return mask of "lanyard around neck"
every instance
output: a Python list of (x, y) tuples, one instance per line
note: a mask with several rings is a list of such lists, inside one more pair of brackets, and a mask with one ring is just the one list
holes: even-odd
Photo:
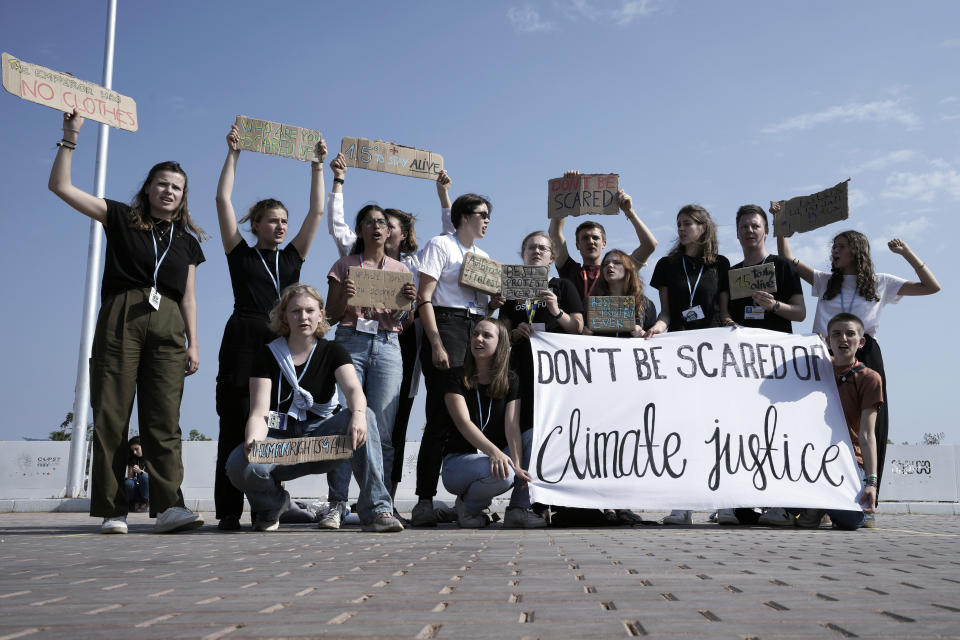
[(171, 222), (170, 234), (170, 238), (166, 249), (161, 256), (158, 257), (158, 250), (155, 230), (151, 228), (151, 235), (155, 257), (155, 268), (153, 274), (153, 285), (155, 289), (157, 286), (157, 279), (160, 266), (170, 250), (174, 237), (174, 230)]
[(690, 307), (693, 307), (694, 298), (700, 281), (702, 276), (704, 265), (701, 264), (698, 276), (696, 282), (691, 286), (689, 275), (686, 267), (685, 256), (682, 256), (682, 260), (683, 268), (690, 298)]
[(488, 424), (490, 420), (492, 413), (492, 405), (493, 399), (489, 397), (488, 408), (488, 412), (486, 421), (483, 420), (482, 406), (479, 391), (479, 382), (476, 390), (478, 409), (479, 417), (481, 422), (484, 422), (480, 427), (481, 432), (483, 432)]
[(840, 290), (841, 306), (841, 311), (845, 313), (851, 313), (855, 302), (856, 294), (856, 290), (854, 291), (849, 308), (845, 308), (845, 298), (843, 290), (843, 282), (841, 282)]
[(256, 252), (268, 275), (276, 291), (278, 301), (281, 296), (280, 284), (279, 280), (280, 276), (279, 271), (279, 248), (275, 254), (275, 263), (276, 277), (274, 277), (262, 255), (261, 251), (257, 247)]
[[(303, 370), (297, 378), (297, 386), (299, 387), (300, 383), (307, 371), (319, 341), (316, 341), (305, 363)], [(286, 398), (281, 399), (281, 388), (283, 377), (281, 373), (280, 381), (278, 382), (277, 407), (277, 411), (280, 412), (280, 404), (290, 399), (294, 390), (292, 386)], [(292, 363), (292, 354), (291, 356), (291, 365)]]

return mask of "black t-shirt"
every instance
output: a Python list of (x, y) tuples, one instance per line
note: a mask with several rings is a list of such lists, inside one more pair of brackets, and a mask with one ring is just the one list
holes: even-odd
[[(277, 277), (277, 267), (279, 267), (279, 283), (280, 291), (292, 284), (299, 282), (301, 267), (304, 260), (292, 242), (279, 250), (258, 249), (249, 245), (242, 239), (227, 256), (229, 270), (234, 296), (234, 311), (262, 314), (266, 316), (278, 300), (278, 295), (272, 279)], [(264, 262), (269, 270), (269, 276)]]
[[(718, 294), (729, 290), (728, 274), (729, 262), (726, 257), (719, 254), (712, 265), (705, 265), (700, 257), (694, 258), (683, 255), (662, 257), (657, 263), (649, 285), (657, 290), (666, 286), (668, 294), (670, 322), (669, 331), (678, 331), (708, 328), (721, 326), (719, 311)], [(683, 312), (696, 305), (700, 306), (704, 316), (702, 320), (686, 321), (683, 317)], [(696, 284), (691, 305), (690, 292)], [(697, 285), (698, 275), (700, 279)]]
[(601, 265), (593, 265), (585, 266), (569, 257), (563, 265), (557, 265), (557, 270), (560, 277), (571, 282), (575, 288), (582, 301), (589, 296), (600, 277)]
[[(315, 404), (322, 404), (330, 401), (335, 391), (335, 370), (341, 366), (352, 363), (352, 359), (344, 347), (337, 343), (318, 338), (315, 352), (309, 362), (309, 367), (300, 382), (300, 387), (310, 392)], [(250, 378), (264, 378), (271, 379), (270, 410), (284, 412), (289, 410), (292, 399), (287, 397), (291, 395), (291, 388), (281, 373), (280, 367), (268, 345), (263, 345), (254, 360)], [(295, 371), (299, 377), (303, 372), (306, 361), (303, 365), (295, 366)], [(278, 383), (280, 402), (278, 410)]]
[[(519, 384), (517, 376), (511, 371), (509, 375), (509, 388), (504, 397), (491, 399), (487, 395), (487, 385), (479, 385), (472, 389), (467, 389), (463, 382), (463, 367), (450, 368), (446, 384), (445, 393), (454, 393), (464, 397), (469, 413), (470, 419), (494, 445), (501, 449), (507, 446), (505, 430), (505, 410), (508, 403), (519, 398)], [(478, 450), (466, 440), (460, 432), (447, 410), (442, 413), (441, 427), (445, 436), (443, 454), (475, 454)]]
[[(745, 319), (745, 308), (748, 304), (754, 307), (752, 297), (729, 300), (728, 309), (734, 321), (741, 326), (766, 329), (786, 333), (792, 333), (792, 322), (770, 311), (765, 311), (763, 319)], [(777, 291), (773, 293), (775, 299), (786, 304), (792, 296), (802, 292), (799, 275), (791, 262), (775, 254), (769, 254), (763, 262), (775, 264)], [(730, 269), (737, 269), (745, 266), (743, 260)]]
[[(500, 318), (508, 320), (512, 329), (524, 322), (537, 323), (544, 323), (546, 332), (563, 332), (558, 320), (554, 319), (542, 303), (535, 303), (530, 309), (534, 309), (532, 321), (527, 313), (526, 300), (508, 300), (500, 311)], [(584, 312), (583, 303), (573, 283), (568, 280), (559, 278), (552, 278), (548, 283), (548, 287), (557, 297), (559, 308), (569, 314)]]
[[(157, 279), (157, 288), (160, 294), (179, 303), (184, 295), (189, 264), (198, 265), (205, 261), (199, 242), (193, 235), (166, 221), (155, 220), (156, 226), (152, 231), (141, 231), (130, 226), (130, 206), (120, 202), (105, 199), (107, 206), (105, 233), (107, 238), (106, 255), (101, 287), (101, 300), (125, 291), (152, 287), (155, 262), (169, 249), (159, 268)], [(152, 237), (156, 240), (157, 246), (155, 255)]]

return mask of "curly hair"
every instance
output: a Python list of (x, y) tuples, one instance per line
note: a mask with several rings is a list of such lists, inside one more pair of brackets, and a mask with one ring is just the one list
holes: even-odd
[(172, 216), (172, 223), (182, 231), (190, 231), (202, 242), (212, 237), (196, 224), (190, 215), (188, 205), (188, 183), (187, 176), (180, 164), (174, 161), (166, 161), (157, 164), (152, 167), (140, 189), (131, 202), (130, 221), (130, 227), (142, 231), (151, 231), (155, 225), (150, 214), (151, 208), (149, 202), (148, 188), (159, 172), (164, 171), (180, 174), (184, 179), (182, 198), (179, 206)]
[[(681, 208), (677, 215), (677, 220), (682, 215), (688, 216), (696, 223), (704, 226), (705, 228), (699, 240), (699, 247), (701, 256), (705, 265), (711, 265), (716, 261), (718, 254), (717, 228), (709, 213), (704, 207), (694, 204), (688, 204)], [(676, 261), (684, 254), (684, 249), (678, 238), (674, 246), (667, 255)]]
[[(873, 262), (870, 253), (869, 241), (865, 235), (852, 229), (841, 233), (834, 237), (834, 243), (841, 237), (847, 240), (853, 259), (856, 275), (856, 283), (857, 291), (866, 301), (880, 301), (876, 289), (877, 285)], [(832, 268), (832, 273), (823, 296), (827, 300), (833, 299), (840, 293), (844, 275), (841, 269)]]
[[(296, 283), (288, 286), (282, 291), (280, 299), (269, 313), (269, 329), (279, 336), (289, 337), (291, 330), (286, 320), (285, 315), (292, 299), (299, 295), (306, 295), (313, 298), (318, 302), (320, 310), (324, 312), (324, 300), (318, 291), (312, 285)], [(320, 339), (331, 329), (327, 321), (325, 314), (318, 324), (315, 336)]]
[[(474, 333), (483, 322), (494, 324), (498, 334), (498, 343), (494, 353), (490, 367), (491, 381), (487, 391), (488, 397), (497, 398), (505, 396), (509, 389), (510, 331), (509, 326), (506, 321), (486, 316), (474, 329)], [(474, 389), (478, 384), (477, 379), (478, 375), (476, 363), (472, 351), (468, 346), (464, 363), (464, 373), (463, 382), (466, 389)]]
[[(635, 300), (635, 318), (642, 322), (644, 314), (644, 307), (643, 302), (645, 298), (643, 281), (639, 278), (637, 265), (627, 253), (617, 249), (613, 249), (604, 256), (602, 264), (606, 262), (609, 257), (616, 256), (620, 258), (625, 272), (622, 296), (633, 296)], [(594, 289), (594, 295), (603, 296), (612, 295), (609, 283), (606, 279), (603, 269), (601, 265), (600, 276)]]

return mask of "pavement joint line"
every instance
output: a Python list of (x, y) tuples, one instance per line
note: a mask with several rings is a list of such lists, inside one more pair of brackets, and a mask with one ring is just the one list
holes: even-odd
[(226, 627), (207, 635), (203, 636), (202, 640), (218, 640), (223, 637), (245, 626), (241, 624), (237, 624)]
[(145, 621), (137, 624), (136, 623), (135, 627), (140, 628), (146, 628), (158, 623), (168, 620), (180, 615), (177, 611), (173, 613), (165, 614)]
[(0, 599), (15, 597), (28, 594), (33, 592), (30, 590), (23, 590), (21, 591), (13, 592), (0, 595)]
[(210, 604), (217, 601), (224, 599), (222, 596), (213, 596), (213, 597), (201, 600), (194, 603), (196, 605), (201, 605)]
[(127, 586), (128, 586), (128, 583), (120, 583), (116, 584), (103, 587), (100, 589), (103, 590), (108, 591), (113, 590)]
[(122, 607), (124, 605), (118, 604), (114, 604), (84, 612), (85, 615), (94, 615), (117, 609)]
[(31, 603), (30, 602), (30, 606), (42, 606), (53, 603), (61, 601), (67, 599), (68, 596), (63, 596), (55, 598)]
[(149, 593), (148, 597), (158, 597), (172, 592), (176, 590), (172, 588), (170, 589), (169, 589), (150, 594)]
[(0, 636), (0, 640), (12, 640), (34, 634), (47, 629), (44, 627), (34, 627), (15, 632), (4, 636)]
[(330, 619), (326, 624), (334, 624), (338, 625), (343, 624), (357, 614), (357, 611), (346, 611)]

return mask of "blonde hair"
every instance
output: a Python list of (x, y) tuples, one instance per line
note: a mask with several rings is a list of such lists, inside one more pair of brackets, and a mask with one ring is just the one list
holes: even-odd
[[(317, 300), (321, 312), (324, 312), (324, 300), (318, 291), (312, 285), (296, 283), (288, 286), (284, 289), (278, 302), (269, 313), (269, 329), (281, 337), (289, 337), (291, 330), (285, 319), (288, 306), (293, 298), (300, 295), (305, 295)], [(318, 324), (315, 336), (320, 339), (331, 329), (327, 321), (325, 314)]]

